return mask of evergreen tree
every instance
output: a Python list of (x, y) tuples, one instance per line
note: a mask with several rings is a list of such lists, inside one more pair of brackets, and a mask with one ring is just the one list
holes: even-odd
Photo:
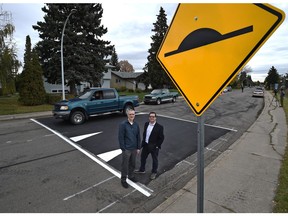
[(75, 95), (76, 91), (76, 85), (77, 85), (84, 81), (89, 82), (94, 86), (98, 86), (105, 70), (105, 65), (110, 61), (106, 58), (112, 54), (113, 47), (110, 43), (110, 41), (105, 41), (100, 39), (103, 35), (107, 33), (107, 28), (100, 24), (103, 12), (102, 5), (97, 3), (89, 4), (51, 4), (47, 4), (41, 9), (45, 13), (44, 22), (39, 22), (32, 27), (39, 32), (39, 36), (42, 40), (38, 43), (37, 48), (41, 57), (40, 60), (43, 67), (44, 75), (49, 83), (62, 83), (61, 70), (61, 37), (64, 24), (72, 9), (77, 11), (71, 15), (66, 25), (63, 40), (63, 51), (64, 73), (66, 84), (70, 86), (70, 92)]
[(111, 59), (110, 60), (110, 64), (115, 67), (114, 69), (115, 71), (119, 71), (120, 70), (120, 66), (118, 60), (118, 56), (116, 52), (115, 48), (114, 46), (112, 53)]
[(19, 101), (23, 103), (25, 105), (37, 105), (44, 104), (46, 99), (46, 95), (43, 84), (42, 71), (38, 58), (36, 51), (31, 52), (31, 41), (29, 36), (26, 36), (26, 40), (24, 58), (24, 65), (23, 70), (21, 76), (21, 83), (19, 95)]
[(169, 87), (174, 86), (168, 75), (167, 75), (165, 71), (157, 60), (156, 57), (158, 50), (160, 47), (165, 35), (168, 28), (166, 15), (164, 10), (161, 6), (160, 8), (159, 15), (157, 15), (157, 19), (156, 23), (153, 23), (154, 27), (152, 30), (155, 34), (151, 36), (152, 41), (151, 46), (151, 47), (148, 51), (149, 54), (147, 58), (148, 62), (143, 69), (145, 73), (143, 76), (144, 82), (147, 87), (150, 83), (152, 87), (152, 88), (156, 88)]
[(268, 74), (268, 75), (265, 79), (264, 83), (266, 88), (271, 89), (271, 87), (274, 88), (274, 86), (272, 86), (276, 83), (279, 83), (279, 77), (280, 77), (278, 73), (276, 68), (273, 66), (272, 66), (269, 71)]

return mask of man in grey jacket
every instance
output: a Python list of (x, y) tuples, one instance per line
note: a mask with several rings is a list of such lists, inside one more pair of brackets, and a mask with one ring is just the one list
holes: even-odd
[(134, 172), (137, 154), (139, 154), (141, 148), (141, 144), (140, 129), (138, 123), (134, 121), (135, 117), (135, 111), (133, 110), (129, 110), (128, 109), (127, 114), (128, 119), (120, 123), (119, 128), (118, 137), (120, 148), (122, 151), (121, 177), (121, 183), (124, 188), (128, 188), (128, 183), (126, 182), (127, 176), (131, 181), (136, 182), (138, 181), (135, 177), (133, 172)]

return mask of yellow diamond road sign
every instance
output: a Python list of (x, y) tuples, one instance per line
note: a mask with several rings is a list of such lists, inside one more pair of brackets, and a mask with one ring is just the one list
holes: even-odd
[(284, 21), (285, 13), (269, 4), (228, 3), (224, 4), (205, 4), (186, 3), (179, 4), (172, 21), (159, 50), (157, 54), (157, 58), (160, 63), (184, 97), (196, 115), (199, 116), (204, 112), (245, 65), (280, 25)]

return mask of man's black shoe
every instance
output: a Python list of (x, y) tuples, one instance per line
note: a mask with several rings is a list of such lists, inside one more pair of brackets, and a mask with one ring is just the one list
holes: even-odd
[(125, 181), (121, 180), (121, 183), (124, 188), (128, 188), (129, 186), (127, 182), (126, 183), (126, 179)]
[(138, 182), (136, 178), (134, 177), (128, 179), (136, 183), (137, 182)]

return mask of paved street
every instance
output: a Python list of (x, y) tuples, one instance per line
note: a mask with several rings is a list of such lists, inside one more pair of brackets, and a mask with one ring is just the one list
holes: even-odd
[[(2, 121), (0, 127), (1, 157), (0, 162), (1, 184), (0, 208), (5, 212), (149, 212), (182, 187), (195, 175), (196, 160), (193, 148), (196, 144), (195, 127), (197, 119), (181, 97), (175, 104), (170, 103), (158, 105), (142, 105), (136, 109), (138, 114), (136, 118), (141, 126), (146, 120), (146, 116), (149, 111), (156, 111), (159, 116), (158, 120), (164, 124), (167, 138), (160, 154), (161, 171), (159, 177), (155, 181), (150, 181), (144, 178), (139, 180), (141, 184), (131, 187), (127, 190), (121, 187), (119, 180), (119, 156), (107, 162), (108, 168), (99, 164), (98, 154), (118, 148), (115, 133), (107, 133), (107, 129), (115, 131), (120, 120), (126, 118), (120, 115), (104, 116), (92, 118), (84, 125), (76, 126), (54, 119), (50, 116), (31, 116), (36, 121), (32, 121), (28, 118), (12, 116), (13, 121)], [(263, 105), (263, 100), (251, 97), (249, 88), (246, 92), (234, 91), (221, 95), (207, 111), (205, 115), (207, 145), (205, 156), (205, 164), (207, 165), (221, 154), (244, 130), (254, 122)], [(103, 132), (78, 142), (71, 142), (71, 138), (84, 133), (88, 134)], [(147, 197), (138, 188), (148, 191), (151, 195)], [(52, 133), (46, 127), (53, 129)], [(226, 133), (221, 135), (217, 131)], [(217, 135), (213, 139), (213, 134)]]

